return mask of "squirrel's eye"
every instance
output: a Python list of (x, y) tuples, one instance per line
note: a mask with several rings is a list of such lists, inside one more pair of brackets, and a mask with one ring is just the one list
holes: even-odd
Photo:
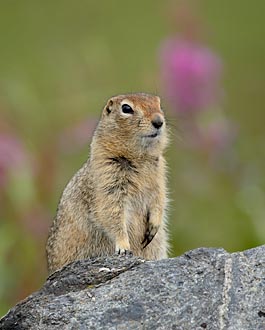
[(135, 111), (131, 108), (132, 107), (127, 104), (123, 104), (122, 107), (122, 112), (126, 114), (133, 114), (134, 112)]

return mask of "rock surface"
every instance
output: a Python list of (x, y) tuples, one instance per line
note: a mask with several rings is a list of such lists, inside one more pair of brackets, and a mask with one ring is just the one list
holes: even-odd
[(197, 330), (202, 329), (213, 330), (265, 330), (265, 245), (257, 248), (238, 253), (230, 254), (221, 249), (200, 248), (186, 253), (180, 257), (158, 261), (144, 261), (138, 258), (125, 256), (114, 256), (110, 258), (98, 258), (74, 262), (49, 277), (41, 290), (33, 294), (15, 306), (0, 321), (0, 329), (10, 329), (14, 330), (23, 329), (54, 329), (109, 329), (158, 329)]

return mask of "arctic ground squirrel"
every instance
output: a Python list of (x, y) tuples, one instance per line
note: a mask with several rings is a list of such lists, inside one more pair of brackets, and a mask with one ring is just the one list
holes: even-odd
[(91, 257), (111, 255), (115, 253), (125, 254), (131, 251), (134, 255), (150, 260), (166, 258), (168, 249), (168, 236), (166, 226), (167, 191), (166, 186), (166, 165), (163, 153), (168, 141), (165, 117), (160, 105), (160, 97), (142, 93), (117, 96), (110, 98), (104, 108), (99, 122), (92, 139), (90, 156), (85, 164), (73, 177), (67, 185), (63, 193), (58, 206), (57, 213), (50, 230), (46, 247), (49, 273), (53, 272), (73, 261)]

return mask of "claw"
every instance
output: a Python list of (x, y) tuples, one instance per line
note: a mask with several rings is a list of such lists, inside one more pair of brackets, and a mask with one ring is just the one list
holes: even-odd
[(132, 251), (124, 249), (117, 249), (116, 252), (116, 254), (121, 255), (133, 255), (132, 252)]
[(149, 223), (147, 229), (145, 233), (144, 238), (142, 242), (143, 245), (143, 249), (152, 241), (158, 230), (158, 227), (154, 226), (153, 225)]

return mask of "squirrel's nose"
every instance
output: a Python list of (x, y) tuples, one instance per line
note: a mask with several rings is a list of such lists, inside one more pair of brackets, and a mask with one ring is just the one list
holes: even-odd
[(153, 126), (157, 129), (161, 128), (164, 122), (163, 118), (159, 115), (156, 115), (156, 116), (152, 118), (151, 122)]

